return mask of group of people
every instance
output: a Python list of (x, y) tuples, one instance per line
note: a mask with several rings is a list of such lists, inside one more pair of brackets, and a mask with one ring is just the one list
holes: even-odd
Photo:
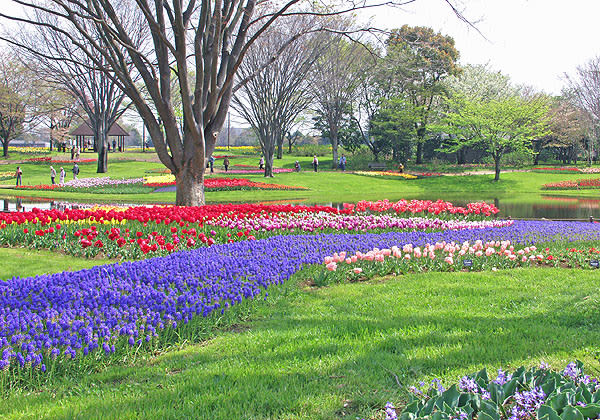
[[(23, 172), (19, 165), (17, 166), (15, 175), (16, 179), (16, 186), (22, 186), (22, 180)], [(57, 172), (55, 168), (51, 164), (50, 168), (50, 172), (51, 184), (54, 185), (56, 184), (56, 180)], [(63, 167), (60, 167), (59, 172), (59, 184), (64, 184), (65, 180), (66, 173)], [(73, 179), (77, 179), (80, 171), (78, 164), (74, 163), (72, 170), (73, 175)]]

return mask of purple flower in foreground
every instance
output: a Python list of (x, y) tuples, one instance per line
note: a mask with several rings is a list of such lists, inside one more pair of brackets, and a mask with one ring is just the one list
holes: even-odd
[(549, 369), (549, 365), (545, 362), (542, 361), (539, 366), (539, 369), (543, 370), (547, 370)]
[(564, 376), (568, 377), (573, 380), (576, 381), (580, 373), (580, 372), (575, 363), (571, 361), (564, 370), (563, 373)]
[(520, 392), (516, 392), (513, 397), (516, 404), (512, 407), (510, 420), (515, 420), (532, 419), (536, 418), (537, 409), (544, 403), (546, 396), (541, 387), (537, 387), (532, 390)]
[(512, 379), (512, 374), (508, 374), (508, 376), (501, 368), (500, 370), (499, 368), (497, 377), (493, 382), (499, 385), (503, 385)]
[(394, 406), (392, 403), (388, 402), (385, 406), (386, 420), (396, 420), (398, 419), (396, 411)]
[(479, 389), (479, 387), (473, 379), (466, 376), (465, 376), (460, 379), (460, 380), (458, 385), (460, 389), (464, 391), (473, 393), (477, 393)]

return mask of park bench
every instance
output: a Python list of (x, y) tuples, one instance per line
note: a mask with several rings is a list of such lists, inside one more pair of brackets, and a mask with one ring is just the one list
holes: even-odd
[(385, 170), (386, 168), (386, 164), (383, 162), (370, 162), (372, 163), (368, 163), (368, 168), (372, 170)]

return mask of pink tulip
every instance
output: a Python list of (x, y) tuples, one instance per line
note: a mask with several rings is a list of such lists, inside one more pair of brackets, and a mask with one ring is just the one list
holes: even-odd
[(355, 267), (354, 269), (353, 267), (353, 271), (355, 274), (359, 274), (362, 273), (363, 269), (359, 267)]
[(327, 270), (332, 271), (336, 271), (337, 267), (337, 264), (334, 262), (332, 262), (326, 265)]

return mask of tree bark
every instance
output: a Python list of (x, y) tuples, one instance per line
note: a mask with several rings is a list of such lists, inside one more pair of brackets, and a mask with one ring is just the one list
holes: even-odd
[(273, 155), (271, 154), (265, 154), (265, 162), (264, 177), (274, 177), (273, 172)]
[(330, 140), (332, 148), (332, 154), (333, 160), (332, 165), (332, 169), (336, 169), (338, 164), (338, 137), (337, 126), (335, 127), (330, 124)]
[(423, 163), (422, 156), (423, 148), (423, 144), (420, 140), (417, 142), (416, 155), (416, 164), (421, 164)]
[(3, 149), (3, 156), (6, 157), (8, 156), (8, 150), (9, 142), (6, 140), (5, 139), (2, 143)]
[(283, 155), (283, 142), (284, 140), (283, 135), (277, 142), (277, 159), (282, 159)]
[(97, 173), (104, 173), (108, 172), (108, 151), (106, 146), (107, 145), (103, 143), (100, 147), (98, 151), (97, 168)]
[(495, 174), (494, 181), (499, 181), (500, 177), (500, 165), (501, 155), (494, 157), (495, 165)]
[(176, 196), (175, 205), (180, 206), (197, 206), (205, 204), (204, 186), (203, 182), (204, 174), (204, 164), (203, 168), (199, 168), (192, 164), (186, 165), (175, 175), (176, 179)]

